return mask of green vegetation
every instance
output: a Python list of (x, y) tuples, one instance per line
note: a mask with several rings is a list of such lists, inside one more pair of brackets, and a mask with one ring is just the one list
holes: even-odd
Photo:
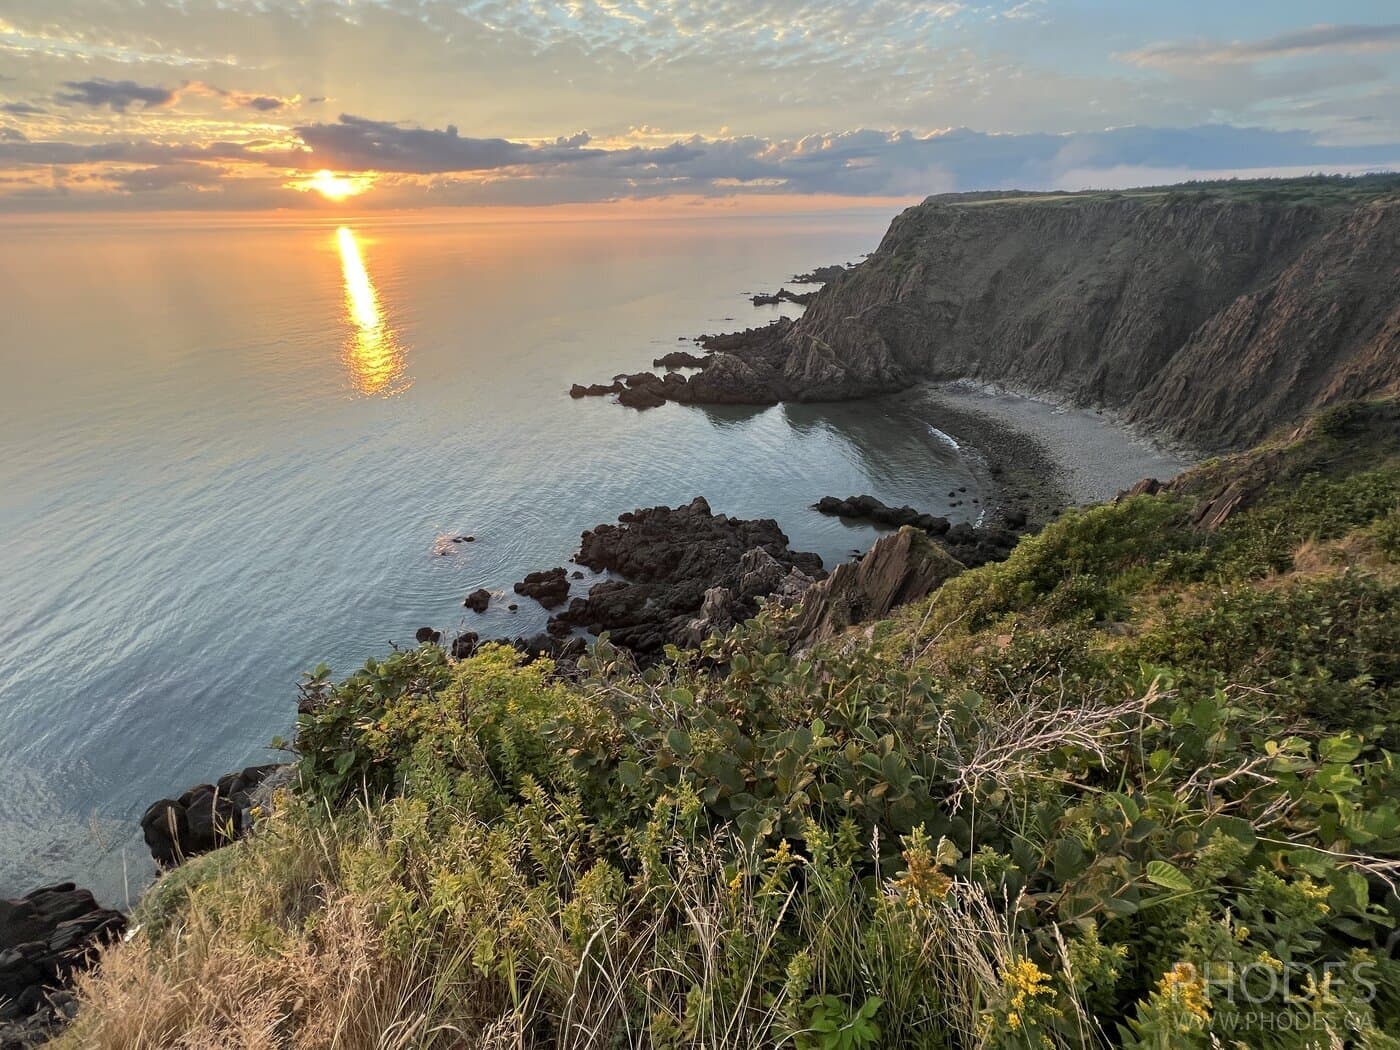
[[(1400, 872), (1400, 667), (1400, 428), (1391, 402), (1333, 414), (1287, 440), (1204, 466), (1169, 492), (1070, 513), (1020, 546), (1007, 562), (968, 572), (892, 619), (806, 654), (790, 654), (777, 609), (641, 675), (603, 641), (571, 682), (498, 646), (456, 664), (433, 646), (394, 654), (335, 684), (319, 672), (305, 686), (316, 707), (297, 726), (302, 779), (251, 839), (196, 861), (163, 880), (142, 904), (142, 932), (86, 980), (70, 1046), (1009, 1048), (1400, 1047), (1400, 967), (1392, 953)], [(1233, 516), (1212, 532), (1193, 523), (1203, 509), (1233, 501)]]
[(1164, 186), (1152, 186), (1127, 189), (1037, 192), (1023, 191), (988, 191), (942, 194), (929, 198), (930, 202), (965, 206), (984, 206), (992, 204), (1074, 204), (1078, 202), (1128, 199), (1155, 200), (1165, 203), (1199, 202), (1207, 199), (1321, 207), (1359, 204), (1400, 193), (1400, 173), (1378, 173), (1354, 176), (1321, 174), (1299, 177), (1208, 180), (1196, 180)]

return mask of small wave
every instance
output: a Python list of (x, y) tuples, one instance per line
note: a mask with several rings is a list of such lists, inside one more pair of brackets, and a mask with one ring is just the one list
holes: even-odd
[(961, 451), (961, 446), (952, 436), (934, 426), (929, 425), (928, 429), (931, 435), (943, 441), (955, 451)]

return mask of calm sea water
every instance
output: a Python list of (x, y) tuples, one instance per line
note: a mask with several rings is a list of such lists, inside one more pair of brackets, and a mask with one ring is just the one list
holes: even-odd
[[(119, 904), (138, 893), (150, 867), (134, 823), (149, 801), (267, 757), (266, 741), (291, 727), (298, 674), (323, 659), (342, 675), (425, 625), (503, 635), (541, 630), (545, 615), (528, 601), (478, 617), (461, 608), (463, 596), (479, 586), (505, 591), (527, 571), (566, 562), (583, 530), (631, 508), (706, 496), (718, 512), (777, 518), (796, 545), (835, 563), (875, 535), (808, 509), (820, 495), (862, 493), (947, 514), (950, 488), (977, 485), (972, 465), (925, 420), (883, 403), (720, 410), (671, 405), (640, 414), (599, 399), (569, 400), (566, 387), (645, 367), (685, 336), (760, 323), (792, 308), (755, 310), (741, 293), (772, 289), (797, 270), (857, 257), (875, 246), (889, 216), (870, 212), (807, 217), (502, 224), (270, 223), (255, 225), (6, 224), (0, 232), (0, 896), (71, 877)], [(474, 544), (443, 543), (461, 532), (478, 537)]]

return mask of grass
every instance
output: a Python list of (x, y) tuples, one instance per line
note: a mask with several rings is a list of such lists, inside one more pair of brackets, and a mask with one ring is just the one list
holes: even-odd
[(927, 202), (969, 207), (1035, 204), (1065, 205), (1129, 199), (1168, 204), (1217, 200), (1318, 207), (1350, 206), (1400, 194), (1400, 173), (1376, 173), (1361, 175), (1315, 175), (1287, 178), (1196, 180), (1171, 185), (1142, 187), (1120, 190), (1096, 190), (1036, 192), (1026, 191), (987, 191), (943, 194), (928, 198)]
[[(1400, 769), (1396, 769), (1400, 471), (1394, 403), (1358, 406), (1244, 455), (1207, 464), (1165, 493), (1069, 513), (996, 565), (969, 571), (891, 619), (803, 654), (789, 651), (788, 614), (778, 609), (643, 674), (603, 641), (571, 682), (498, 646), (456, 663), (433, 645), (389, 656), (336, 683), (322, 669), (308, 677), (297, 739), (302, 777), (250, 839), (195, 861), (159, 882), (140, 905), (138, 933), (84, 979), (68, 1047), (682, 1047), (907, 1048), (1400, 1046), (1400, 968), (1387, 948), (1400, 908)], [(1225, 493), (1239, 509), (1214, 532), (1192, 522)]]

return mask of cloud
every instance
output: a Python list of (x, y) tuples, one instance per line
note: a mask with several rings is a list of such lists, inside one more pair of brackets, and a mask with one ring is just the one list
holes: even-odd
[(5, 126), (0, 126), (0, 142), (28, 142), (27, 138), (22, 131), (16, 128)]
[(69, 91), (56, 93), (54, 97), (59, 103), (84, 105), (94, 108), (108, 107), (115, 112), (125, 113), (131, 105), (139, 104), (144, 109), (167, 106), (173, 103), (179, 95), (176, 90), (155, 86), (145, 86), (130, 80), (113, 81), (101, 77), (82, 81), (64, 81), (63, 86)]
[(1388, 50), (1400, 47), (1400, 24), (1376, 25), (1318, 25), (1301, 30), (1279, 34), (1252, 41), (1219, 42), (1206, 40), (1158, 43), (1118, 55), (1120, 59), (1141, 67), (1170, 69), (1183, 66), (1247, 64), (1267, 59), (1293, 57), (1325, 53), (1351, 53)]
[(9, 102), (0, 104), (0, 112), (16, 116), (43, 115), (46, 111), (40, 107), (26, 102)]
[(167, 165), (117, 171), (103, 176), (108, 181), (127, 193), (153, 193), (178, 188), (207, 188), (217, 186), (227, 175), (226, 169), (211, 165), (181, 162)]
[(242, 102), (243, 106), (263, 112), (268, 112), (281, 109), (289, 105), (289, 100), (271, 96), (253, 96)]
[(465, 136), (453, 125), (438, 130), (347, 115), (334, 123), (310, 123), (296, 129), (304, 145), (258, 140), (179, 144), (142, 140), (87, 142), (0, 140), (0, 171), (62, 168), (87, 181), (78, 196), (89, 207), (100, 193), (140, 196), (150, 206), (245, 207), (306, 206), (286, 189), (318, 168), (366, 178), (375, 188), (356, 200), (366, 207), (413, 207), (464, 204), (550, 204), (682, 196), (793, 195), (892, 198), (971, 189), (1040, 189), (1120, 186), (1135, 178), (1148, 182), (1239, 171), (1347, 171), (1394, 168), (1400, 161), (1397, 141), (1332, 145), (1311, 132), (1214, 125), (1179, 128), (1125, 127), (1085, 133), (994, 134), (962, 128), (933, 133), (856, 129), (788, 138), (682, 135), (669, 142), (650, 129), (641, 144), (598, 141), (586, 132), (533, 141)]

